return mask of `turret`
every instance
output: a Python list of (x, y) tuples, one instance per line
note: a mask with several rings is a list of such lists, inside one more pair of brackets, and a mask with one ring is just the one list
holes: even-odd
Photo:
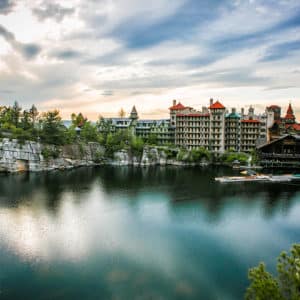
[(138, 119), (138, 115), (135, 105), (134, 105), (131, 111), (130, 116), (129, 118), (133, 120), (137, 120)]
[(250, 120), (254, 118), (254, 109), (251, 105), (248, 110), (248, 119), (250, 119)]
[(284, 122), (287, 124), (294, 124), (296, 119), (292, 108), (291, 104), (290, 102), (287, 110), (286, 115), (284, 118)]

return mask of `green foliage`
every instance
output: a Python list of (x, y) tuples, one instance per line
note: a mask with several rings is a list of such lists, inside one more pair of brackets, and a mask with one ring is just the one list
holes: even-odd
[(176, 159), (177, 157), (177, 160), (186, 162), (187, 160), (188, 162), (188, 158), (189, 156), (188, 151), (181, 149), (180, 150), (178, 153)]
[(252, 159), (251, 162), (253, 165), (256, 165), (259, 161), (258, 153), (257, 153), (256, 149), (254, 149), (250, 152), (252, 153), (250, 154)]
[(19, 123), (20, 115), (21, 117), (21, 112), (22, 108), (19, 105), (17, 101), (16, 100), (12, 108), (10, 109), (11, 111), (10, 118), (11, 116), (11, 122), (14, 126), (18, 127)]
[(210, 159), (210, 152), (203, 147), (202, 147), (195, 149), (191, 150), (191, 161), (194, 162), (201, 162), (203, 160), (209, 161)]
[(180, 161), (192, 163), (198, 163), (204, 160), (207, 161), (208, 161), (211, 159), (211, 155), (209, 151), (202, 147), (199, 148), (190, 150), (191, 151), (181, 149), (178, 153), (177, 155), (177, 159)]
[(81, 126), (80, 136), (82, 140), (89, 142), (97, 142), (99, 139), (99, 134), (96, 126), (91, 123), (92, 122), (86, 121), (82, 127)]
[(52, 110), (54, 111), (49, 111), (43, 114), (41, 120), (40, 119), (41, 125), (41, 133), (40, 135), (42, 142), (48, 144), (61, 145), (65, 144), (66, 140), (66, 135), (67, 131), (65, 126), (63, 124), (58, 110)]
[(51, 158), (55, 158), (54, 159), (59, 157), (59, 150), (55, 147), (44, 147), (41, 152), (41, 153), (45, 160), (47, 160)]
[(152, 133), (150, 133), (147, 139), (147, 143), (150, 145), (157, 145), (158, 143), (158, 138), (156, 134)]
[(104, 156), (102, 152), (98, 151), (94, 154), (94, 159), (92, 160), (96, 163), (100, 163), (104, 160)]
[(266, 271), (264, 263), (260, 263), (258, 267), (250, 269), (248, 275), (251, 283), (246, 292), (245, 297), (246, 300), (267, 300), (271, 299), (278, 300), (300, 300), (300, 244), (296, 244), (291, 248), (289, 256), (285, 251), (281, 253), (278, 259), (277, 268), (278, 275), (276, 278)]
[(71, 126), (70, 127), (66, 129), (65, 134), (65, 144), (71, 144), (75, 142), (77, 138), (77, 134), (75, 130), (75, 128), (73, 125)]
[(73, 112), (71, 116), (72, 124), (75, 127), (80, 127), (80, 128), (84, 126), (87, 121), (87, 118), (82, 115), (82, 113), (77, 114), (77, 115), (74, 113)]
[(220, 158), (219, 158), (221, 162), (230, 163), (235, 162), (233, 161), (237, 160), (241, 163), (246, 164), (248, 162), (249, 156), (248, 154), (241, 152), (235, 152), (227, 151), (229, 152), (225, 152), (222, 156), (221, 154)]
[(108, 157), (112, 157), (115, 152), (120, 150), (122, 149), (129, 148), (129, 147), (131, 140), (132, 137), (129, 131), (125, 130), (120, 130), (113, 133), (109, 133), (107, 136), (105, 145), (106, 147), (106, 153)]
[(100, 117), (96, 124), (98, 131), (99, 132), (101, 133), (99, 137), (99, 141), (102, 145), (106, 145), (107, 135), (113, 132), (113, 127), (112, 122), (111, 120), (107, 120), (101, 117)]
[(138, 156), (142, 155), (143, 150), (144, 146), (144, 142), (143, 139), (142, 139), (138, 137), (133, 137), (132, 136), (130, 145), (132, 153), (136, 156)]
[(35, 126), (35, 120), (38, 114), (37, 110), (34, 106), (29, 110), (24, 110), (22, 113), (22, 109), (16, 101), (12, 107), (8, 106), (4, 106), (0, 107), (0, 127), (1, 125), (0, 131), (7, 136), (18, 139), (21, 143), (27, 140), (37, 140), (39, 134), (38, 130)]
[(166, 155), (167, 159), (175, 159), (177, 155), (177, 151), (175, 150), (173, 150), (168, 147), (169, 148), (164, 149), (164, 151)]

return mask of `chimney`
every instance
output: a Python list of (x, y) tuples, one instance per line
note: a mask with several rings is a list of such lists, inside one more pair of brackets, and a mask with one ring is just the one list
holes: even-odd
[(236, 113), (236, 108), (232, 108), (232, 113)]
[(248, 112), (249, 119), (250, 117), (252, 119), (254, 116), (254, 108), (251, 106), (250, 105)]
[(241, 108), (241, 115), (244, 116), (244, 108)]
[(177, 105), (176, 104), (176, 100), (173, 100), (173, 106)]
[(210, 107), (213, 103), (213, 98), (210, 98)]
[(202, 107), (202, 113), (206, 113), (205, 114), (209, 112), (207, 107), (203, 106)]

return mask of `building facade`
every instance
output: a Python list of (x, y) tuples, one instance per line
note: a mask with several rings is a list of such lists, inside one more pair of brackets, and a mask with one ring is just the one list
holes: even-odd
[[(189, 149), (194, 149), (199, 147), (203, 147), (208, 150), (218, 153), (222, 153), (225, 151), (234, 151), (251, 152), (259, 144), (267, 142), (267, 122), (268, 114), (255, 115), (252, 107), (249, 108), (248, 114), (244, 114), (244, 109), (241, 110), (241, 113), (237, 113), (234, 107), (229, 114), (224, 105), (218, 101), (214, 101), (210, 98), (210, 103), (208, 107), (203, 107), (200, 112), (189, 107), (187, 108), (183, 105), (174, 103), (170, 110), (171, 119), (175, 128), (175, 145)], [(174, 110), (178, 111), (174, 115)]]
[(284, 167), (291, 167), (300, 166), (300, 135), (295, 135), (288, 134), (284, 135), (277, 139), (260, 146), (257, 149), (258, 155), (260, 159), (261, 164), (267, 167), (279, 166)]
[(148, 140), (152, 140), (161, 145), (174, 144), (174, 129), (171, 125), (170, 119), (148, 120), (150, 119), (139, 119), (138, 113), (134, 105), (128, 118), (103, 118), (100, 122), (99, 128), (100, 132), (105, 132), (108, 127), (110, 132), (115, 132), (119, 130), (126, 130), (130, 131), (134, 135), (141, 138), (146, 141)]
[(300, 128), (300, 124), (297, 124), (291, 105), (290, 105), (284, 118), (281, 117), (281, 108), (275, 105), (269, 106), (263, 114), (255, 114), (254, 108), (250, 106), (247, 112), (242, 108), (239, 114), (234, 107), (229, 111), (221, 102), (211, 99), (207, 107), (203, 106), (201, 110), (197, 110), (174, 100), (171, 107), (169, 107), (170, 116), (169, 119), (152, 120), (139, 119), (138, 113), (134, 105), (128, 118), (110, 118), (105, 120), (111, 124), (111, 131), (122, 130), (131, 130), (133, 134), (144, 139), (145, 141), (154, 139), (160, 145), (173, 144), (178, 147), (189, 149), (193, 149), (201, 147), (217, 153), (223, 153), (224, 151), (251, 152), (257, 147), (268, 142), (273, 139), (275, 135), (281, 136), (288, 133), (299, 134)]

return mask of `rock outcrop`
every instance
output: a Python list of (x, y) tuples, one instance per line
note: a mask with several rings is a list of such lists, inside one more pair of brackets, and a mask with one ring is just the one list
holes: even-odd
[(49, 145), (43, 145), (37, 142), (27, 141), (22, 145), (16, 140), (11, 140), (4, 138), (0, 143), (0, 172), (41, 171), (45, 171), (57, 169), (68, 169), (81, 166), (90, 166), (104, 164), (123, 166), (129, 166), (127, 165), (138, 166), (171, 165), (177, 165), (181, 166), (188, 165), (197, 165), (194, 163), (188, 163), (179, 161), (176, 159), (176, 150), (172, 149), (173, 153), (170, 158), (167, 154), (167, 148), (151, 146), (145, 146), (142, 152), (136, 153), (126, 149), (115, 152), (112, 158), (106, 157), (104, 147), (97, 143), (81, 143), (70, 145), (61, 146)]
[(104, 154), (104, 148), (97, 143), (89, 143), (82, 145), (81, 144), (60, 146), (48, 145), (42, 145), (39, 143), (31, 141), (27, 141), (23, 144), (19, 144), (17, 140), (11, 140), (4, 138), (0, 144), (0, 171), (9, 172), (32, 171), (38, 171), (58, 169), (63, 169), (92, 165), (99, 163)]

